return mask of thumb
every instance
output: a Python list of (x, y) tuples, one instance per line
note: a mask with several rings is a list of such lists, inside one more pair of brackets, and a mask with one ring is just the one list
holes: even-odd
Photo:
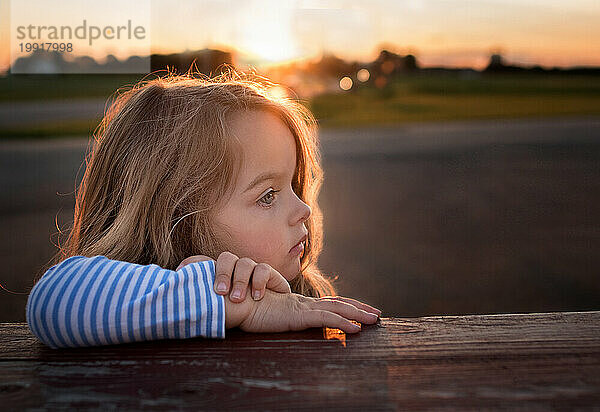
[(291, 293), (291, 289), (289, 283), (279, 272), (274, 269), (272, 269), (270, 277), (266, 285), (266, 288), (279, 293)]
[(177, 271), (183, 267), (187, 265), (192, 263), (204, 261), (213, 260), (211, 257), (204, 255), (195, 255), (186, 258), (180, 263), (176, 270)]

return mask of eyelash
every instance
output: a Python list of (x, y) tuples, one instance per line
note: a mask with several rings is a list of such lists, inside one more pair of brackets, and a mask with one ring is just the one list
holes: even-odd
[(273, 189), (268, 192), (262, 197), (260, 198), (258, 202), (259, 204), (260, 206), (265, 208), (269, 208), (272, 206), (273, 202), (272, 200), (271, 203), (266, 204), (269, 206), (266, 206), (260, 205), (261, 202), (260, 201), (266, 197), (266, 196), (280, 192), (280, 190), (273, 190)]

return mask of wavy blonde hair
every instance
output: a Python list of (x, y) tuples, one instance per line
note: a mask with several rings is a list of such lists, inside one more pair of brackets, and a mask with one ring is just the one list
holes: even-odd
[(278, 97), (273, 88), (281, 87), (258, 75), (241, 73), (227, 66), (226, 72), (214, 78), (190, 71), (184, 75), (171, 74), (139, 82), (130, 89), (117, 92), (94, 136), (95, 145), (86, 158), (86, 171), (77, 191), (73, 226), (64, 245), (53, 258), (52, 264), (56, 264), (68, 257), (78, 255), (88, 256), (103, 255), (111, 259), (141, 264), (154, 264), (174, 270), (185, 257), (202, 254), (215, 258), (228, 247), (218, 241), (211, 223), (211, 217), (218, 200), (224, 197), (239, 168), (239, 148), (229, 134), (228, 116), (238, 111), (263, 110), (276, 114), (291, 131), (296, 142), (297, 165), (292, 184), (293, 190), (313, 211), (305, 223), (308, 233), (305, 252), (301, 259), (301, 273), (289, 283), (293, 292), (312, 297), (337, 295), (332, 283), (316, 265), (323, 241), (322, 216), (317, 200), (323, 178), (316, 120), (310, 111), (298, 101), (288, 97)]

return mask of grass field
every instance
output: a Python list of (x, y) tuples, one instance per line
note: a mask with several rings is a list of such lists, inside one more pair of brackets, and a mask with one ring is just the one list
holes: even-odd
[(107, 98), (117, 89), (134, 83), (142, 79), (144, 75), (134, 74), (96, 74), (92, 75), (78, 74), (70, 74), (68, 75), (16, 75), (4, 77), (0, 77), (0, 102), (12, 102), (32, 100), (45, 100), (89, 98), (96, 97)]
[[(305, 102), (319, 120), (322, 127), (351, 127), (363, 125), (474, 119), (513, 118), (536, 116), (595, 115), (600, 113), (600, 76), (518, 75), (498, 75), (422, 74), (399, 78), (389, 83), (385, 88), (357, 87), (348, 92), (323, 94)], [(145, 75), (61, 75), (52, 77), (44, 76), (16, 76), (0, 78), (0, 102), (68, 100), (83, 98), (107, 98), (119, 88), (128, 86), (143, 78)], [(95, 129), (100, 119), (60, 121), (51, 123), (7, 128), (0, 125), (0, 138), (48, 137), (59, 135), (88, 135)]]
[(309, 106), (320, 120), (323, 126), (348, 127), (373, 124), (387, 124), (444, 120), (485, 119), (536, 116), (579, 115), (600, 114), (600, 77), (578, 77), (530, 75), (507, 75), (471, 77), (463, 77), (456, 75), (423, 75), (398, 79), (382, 89), (363, 87), (347, 93), (321, 95), (309, 102)]

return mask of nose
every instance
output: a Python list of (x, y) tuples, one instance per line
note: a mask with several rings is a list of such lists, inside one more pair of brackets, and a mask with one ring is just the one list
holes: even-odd
[(307, 220), (310, 217), (312, 210), (310, 206), (302, 201), (301, 202), (303, 207), (304, 213), (302, 214), (301, 221), (303, 222)]
[(292, 221), (292, 225), (305, 222), (310, 216), (312, 211), (311, 207), (299, 198), (296, 195), (297, 203), (296, 213), (294, 213)]

